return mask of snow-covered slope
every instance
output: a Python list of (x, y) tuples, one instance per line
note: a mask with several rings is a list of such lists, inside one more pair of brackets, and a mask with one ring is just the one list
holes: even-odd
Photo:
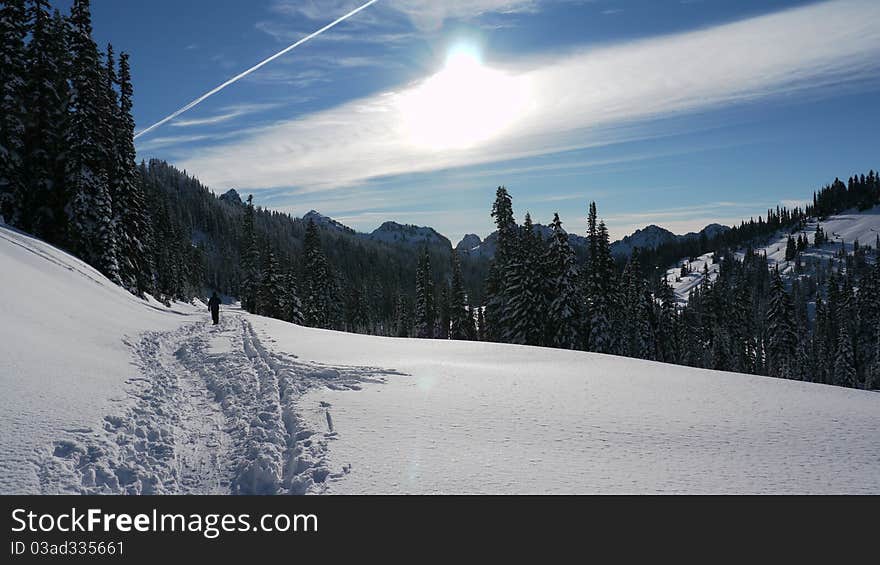
[(36, 459), (39, 450), (50, 449), (55, 441), (72, 434), (90, 433), (101, 426), (103, 415), (113, 413), (126, 398), (127, 380), (139, 377), (138, 367), (133, 367), (130, 348), (123, 340), (134, 340), (142, 331), (168, 329), (180, 325), (184, 305), (172, 312), (157, 302), (145, 302), (122, 290), (85, 263), (44, 243), (0, 225), (0, 391), (0, 493), (35, 493), (41, 490)]
[[(804, 233), (812, 244), (817, 226), (820, 224), (830, 242), (818, 247), (812, 245), (801, 253), (802, 262), (809, 258), (820, 258), (826, 260), (832, 257), (844, 246), (850, 254), (856, 241), (863, 245), (875, 246), (877, 235), (880, 235), (880, 206), (861, 212), (853, 211), (830, 217), (823, 221), (814, 220), (809, 222), (803, 230), (792, 232), (794, 238)], [(780, 234), (769, 244), (758, 250), (765, 253), (771, 266), (778, 265), (781, 272), (786, 273), (794, 268), (794, 261), (785, 261), (785, 255), (788, 233)]]
[(330, 493), (880, 493), (880, 438), (875, 431), (880, 411), (880, 395), (851, 389), (688, 368), (594, 354), (495, 344), (391, 339), (339, 334), (297, 327), (267, 319), (252, 321), (262, 341), (275, 351), (296, 351), (305, 359), (346, 366), (377, 366), (399, 370), (408, 376), (386, 375), (383, 384), (364, 384), (361, 391), (314, 388), (297, 402), (297, 410), (313, 428), (333, 434), (327, 461), (331, 468), (349, 470), (330, 482)]
[[(789, 274), (794, 268), (794, 261), (785, 261), (787, 238), (790, 233), (796, 238), (802, 234), (806, 235), (811, 246), (800, 254), (802, 262), (812, 259), (827, 260), (834, 257), (843, 244), (848, 252), (852, 252), (855, 240), (862, 245), (876, 245), (876, 239), (880, 231), (880, 205), (871, 209), (859, 212), (854, 210), (830, 217), (821, 222), (815, 219), (809, 221), (803, 229), (792, 232), (785, 230), (778, 233), (765, 245), (754, 248), (757, 254), (766, 254), (770, 266), (778, 266), (783, 274)], [(683, 260), (666, 272), (667, 280), (673, 288), (678, 302), (683, 303), (687, 302), (690, 292), (701, 283), (704, 277), (704, 265), (708, 271), (710, 281), (714, 281), (718, 274), (719, 265), (712, 260), (712, 252), (691, 260)], [(817, 247), (813, 245), (817, 225), (821, 225), (830, 242)], [(690, 273), (681, 277), (681, 267), (686, 264), (689, 268)], [(741, 251), (737, 256), (742, 257)]]
[(864, 391), (687, 368), (585, 353), (493, 344), (381, 338), (302, 328), (223, 307), (220, 326), (211, 326), (204, 308), (179, 305), (173, 310), (132, 297), (80, 261), (31, 238), (0, 227), (0, 493), (478, 493), (747, 492), (880, 493), (880, 396)]

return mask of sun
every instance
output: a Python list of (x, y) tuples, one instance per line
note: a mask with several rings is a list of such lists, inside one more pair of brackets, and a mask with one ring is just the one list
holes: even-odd
[(524, 80), (484, 65), (473, 51), (459, 47), (450, 53), (443, 69), (420, 84), (402, 94), (400, 104), (404, 131), (408, 142), (415, 146), (431, 150), (467, 149), (486, 142), (504, 132), (526, 113), (528, 102), (528, 89)]

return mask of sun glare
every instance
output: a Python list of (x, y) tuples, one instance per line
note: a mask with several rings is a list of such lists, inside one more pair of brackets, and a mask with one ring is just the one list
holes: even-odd
[(526, 112), (528, 97), (526, 85), (523, 80), (485, 66), (473, 52), (463, 49), (455, 49), (448, 57), (443, 69), (403, 95), (401, 99), (401, 107), (406, 137), (413, 145), (432, 150), (465, 149), (486, 142), (504, 131)]

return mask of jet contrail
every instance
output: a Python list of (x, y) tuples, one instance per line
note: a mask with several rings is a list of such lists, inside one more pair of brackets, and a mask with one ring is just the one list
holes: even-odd
[(371, 0), (309, 35), (225, 82), (184, 106), (168, 116), (135, 134), (134, 139), (146, 134), (153, 130), (170, 121), (199, 104), (210, 97), (269, 63), (335, 26), (348, 19), (377, 2), (379, 0)]

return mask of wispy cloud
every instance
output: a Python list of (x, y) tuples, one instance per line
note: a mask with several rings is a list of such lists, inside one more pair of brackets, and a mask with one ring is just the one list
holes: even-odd
[[(705, 29), (526, 61), (506, 69), (507, 85), (518, 84), (527, 90), (528, 110), (501, 134), (465, 151), (434, 151), (412, 144), (404, 127), (406, 98), (419, 84), (344, 104), (332, 109), (281, 122), (236, 141), (194, 153), (181, 164), (215, 187), (285, 187), (293, 182), (308, 191), (355, 185), (376, 177), (433, 171), (550, 153), (614, 141), (612, 126), (697, 111), (776, 95), (828, 90), (852, 80), (875, 80), (880, 61), (880, 4), (874, 0), (840, 0), (820, 3)], [(479, 2), (443, 3), (442, 14), (456, 9), (470, 14), (499, 4), (490, 0)], [(532, 3), (508, 3), (511, 9), (526, 9)], [(500, 90), (495, 95), (502, 101), (512, 93)]]
[(523, 13), (533, 13), (537, 11), (541, 2), (537, 0), (447, 0), (440, 2), (433, 0), (389, 0), (390, 6), (408, 16), (419, 29), (431, 31), (438, 28), (448, 19), (472, 19), (488, 13), (502, 13), (506, 14)]
[(179, 119), (169, 124), (173, 127), (184, 128), (188, 127), (212, 125), (228, 122), (236, 118), (269, 110), (281, 106), (275, 102), (266, 104), (244, 104), (224, 107), (220, 111), (221, 113), (202, 118), (184, 119)]
[(156, 137), (144, 142), (137, 143), (137, 147), (139, 151), (152, 151), (172, 146), (188, 143), (192, 143), (211, 139), (210, 135), (180, 135), (178, 136), (172, 136)]

